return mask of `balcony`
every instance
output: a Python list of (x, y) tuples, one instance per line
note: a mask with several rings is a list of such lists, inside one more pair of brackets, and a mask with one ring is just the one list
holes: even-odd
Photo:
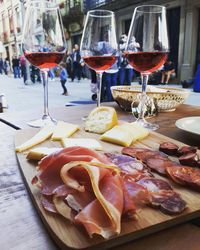
[(138, 0), (104, 0), (84, 0), (84, 12), (88, 12), (86, 11), (98, 8), (104, 8), (115, 11), (120, 9), (125, 8), (131, 5), (135, 5), (147, 2), (147, 0), (142, 0), (144, 1)]

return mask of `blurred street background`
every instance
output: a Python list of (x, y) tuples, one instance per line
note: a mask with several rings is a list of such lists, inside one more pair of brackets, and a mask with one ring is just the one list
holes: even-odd
[[(111, 10), (115, 12), (117, 28), (117, 39), (122, 42), (122, 36), (126, 37), (128, 33), (133, 12), (135, 7), (145, 3), (157, 4), (166, 6), (167, 10), (167, 18), (170, 46), (169, 58), (173, 61), (175, 69), (175, 73), (169, 82), (169, 86), (174, 87), (182, 88), (183, 86), (188, 89), (191, 93), (186, 103), (200, 105), (199, 97), (199, 93), (193, 91), (193, 86), (196, 78), (200, 77), (200, 66), (198, 72), (198, 67), (200, 60), (200, 0), (191, 1), (189, 0), (182, 1), (176, 0), (145, 1), (113, 0), (51, 0), (60, 8), (64, 27), (64, 31), (68, 49), (68, 55), (73, 62), (72, 54), (75, 45), (80, 45), (85, 17), (88, 10), (101, 8)], [(8, 105), (6, 112), (22, 110), (31, 107), (42, 107), (43, 103), (43, 92), (42, 85), (38, 79), (38, 73), (32, 73), (36, 71), (26, 61), (26, 76), (25, 79), (21, 71), (20, 78), (14, 70), (16, 63), (13, 59), (20, 60), (20, 66), (22, 71), (22, 61), (23, 53), (21, 43), (24, 19), (27, 6), (30, 1), (26, 0), (0, 0), (0, 93), (5, 95)], [(66, 86), (68, 90), (68, 96), (62, 95), (62, 89), (58, 76), (50, 76), (49, 87), (49, 107), (63, 106), (72, 101), (91, 101), (91, 80), (90, 74), (87, 74), (78, 81), (79, 77), (74, 79), (68, 74)], [(131, 79), (131, 84), (134, 85), (138, 84), (135, 71)], [(1, 68), (1, 59), (6, 65), (7, 69)], [(155, 78), (156, 85), (161, 86), (159, 80)], [(124, 81), (123, 85), (130, 85)], [(119, 85), (118, 81), (115, 85)], [(67, 57), (65, 59), (67, 64)]]

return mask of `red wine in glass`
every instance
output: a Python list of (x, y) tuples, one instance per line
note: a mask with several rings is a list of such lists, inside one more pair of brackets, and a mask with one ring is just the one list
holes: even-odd
[(156, 52), (127, 52), (126, 55), (129, 62), (134, 69), (139, 72), (147, 73), (151, 73), (159, 69), (165, 62), (167, 58), (168, 54), (168, 52), (165, 52), (160, 51)]
[(41, 69), (49, 69), (54, 67), (58, 65), (61, 61), (65, 53), (55, 52), (39, 52), (27, 53), (25, 52), (24, 54), (27, 60), (33, 65)]
[(100, 71), (104, 71), (108, 69), (114, 64), (116, 60), (116, 56), (86, 56), (88, 57), (83, 57), (84, 62), (86, 63), (89, 68), (91, 68), (97, 72)]

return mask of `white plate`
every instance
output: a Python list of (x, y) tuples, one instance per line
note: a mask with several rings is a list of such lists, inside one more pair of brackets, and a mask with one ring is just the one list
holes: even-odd
[(188, 117), (177, 120), (175, 124), (177, 127), (185, 131), (195, 134), (200, 135), (200, 116), (195, 116), (193, 117)]

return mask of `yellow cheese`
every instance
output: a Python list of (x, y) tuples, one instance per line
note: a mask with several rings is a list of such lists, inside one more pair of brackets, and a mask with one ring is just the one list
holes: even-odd
[(118, 124), (117, 114), (114, 108), (101, 106), (102, 107), (98, 107), (91, 111), (85, 123), (85, 130), (91, 132), (95, 133), (102, 134), (107, 131), (113, 127)]
[(61, 150), (63, 148), (52, 148), (42, 147), (38, 147), (36, 148), (35, 148), (29, 151), (29, 153), (27, 155), (27, 159), (32, 160), (40, 160), (44, 157), (48, 155), (57, 151)]
[(124, 128), (121, 126), (115, 126), (110, 130), (104, 133), (100, 138), (101, 140), (109, 142), (123, 146), (130, 146), (134, 138), (132, 134), (125, 128)]
[(21, 152), (26, 150), (36, 145), (41, 143), (50, 137), (51, 137), (52, 134), (55, 128), (55, 126), (49, 125), (48, 125), (44, 127), (30, 139), (22, 144), (16, 147), (16, 152)]
[(55, 141), (56, 140), (61, 140), (62, 138), (69, 137), (76, 132), (79, 128), (79, 126), (74, 124), (68, 123), (62, 121), (58, 121), (58, 122), (55, 129), (53, 134), (51, 138), (51, 139)]
[(137, 140), (141, 140), (148, 136), (149, 134), (149, 130), (139, 125), (138, 123), (135, 122), (131, 123), (126, 123), (120, 126), (126, 129), (133, 135), (133, 142)]
[(102, 146), (101, 145), (98, 141), (94, 139), (82, 138), (63, 138), (62, 141), (63, 147), (79, 146), (88, 148), (96, 150), (102, 150)]

